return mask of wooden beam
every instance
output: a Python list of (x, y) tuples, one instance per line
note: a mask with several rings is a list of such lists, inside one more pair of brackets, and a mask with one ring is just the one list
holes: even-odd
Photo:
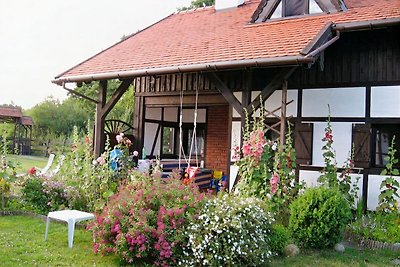
[[(298, 67), (293, 67), (288, 70), (289, 69), (282, 69), (279, 73), (275, 75), (271, 81), (261, 92), (255, 99), (251, 104), (246, 107), (248, 113), (250, 116), (253, 112), (253, 110), (257, 110), (261, 105), (261, 103), (263, 103), (264, 103), (267, 98), (272, 95), (273, 92), (282, 86), (283, 82), (288, 79), (291, 75), (296, 69)], [(260, 97), (263, 101), (261, 102)]]
[(83, 98), (92, 102), (96, 104), (98, 103), (98, 101), (91, 98), (74, 90), (72, 89), (66, 88), (64, 84), (63, 88), (70, 93), (82, 98)]
[(282, 153), (285, 142), (286, 124), (286, 117), (287, 97), (287, 82), (286, 79), (283, 83), (282, 88), (282, 93), (281, 110), (281, 114), (280, 121), (281, 119), (280, 130), (280, 141), (279, 152)]
[(243, 107), (239, 100), (235, 97), (233, 93), (228, 87), (218, 76), (215, 72), (212, 72), (207, 74), (207, 76), (211, 82), (225, 98), (229, 104), (231, 104), (235, 110), (239, 113), (241, 117), (244, 117), (244, 114)]
[[(243, 74), (244, 87), (242, 92), (242, 110), (244, 110), (243, 106), (244, 107), (246, 107), (251, 103), (251, 99), (253, 76), (253, 72), (251, 71), (244, 71)], [(241, 114), (241, 129), (245, 129), (246, 123), (246, 117), (244, 113), (242, 116)], [(243, 143), (244, 130), (241, 131), (240, 142), (240, 147), (242, 147)]]
[(132, 82), (132, 80), (124, 80), (119, 86), (118, 88), (113, 94), (107, 103), (103, 106), (102, 111), (102, 115), (105, 117), (111, 110), (122, 96), (127, 90), (131, 84)]
[[(167, 96), (161, 97), (152, 95), (152, 97), (146, 97), (145, 102), (146, 106), (179, 106), (181, 101), (180, 96)], [(227, 103), (226, 99), (222, 95), (218, 93), (218, 95), (214, 94), (206, 95), (199, 95), (197, 102), (199, 106), (204, 105), (202, 106), (208, 105), (206, 106), (213, 105), (226, 105)], [(192, 106), (196, 103), (196, 96), (192, 95), (187, 95), (185, 94), (183, 98), (182, 104), (185, 106), (189, 105)]]
[(95, 121), (94, 140), (94, 152), (95, 156), (100, 156), (104, 148), (105, 142), (104, 132), (105, 122), (105, 114), (104, 116), (103, 108), (106, 102), (107, 86), (107, 82), (108, 81), (104, 80), (99, 82), (99, 88), (98, 101), (96, 105), (96, 117)]
[(145, 97), (139, 96), (135, 96), (134, 105), (134, 113), (133, 124), (134, 130), (133, 128), (133, 133), (136, 139), (133, 143), (133, 149), (139, 152), (139, 156), (142, 157), (142, 150), (144, 143), (144, 131), (145, 109)]

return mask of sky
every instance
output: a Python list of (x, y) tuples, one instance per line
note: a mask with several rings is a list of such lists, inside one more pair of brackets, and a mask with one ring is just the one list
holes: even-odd
[(160, 20), (176, 11), (178, 7), (190, 5), (191, 0), (49, 0), (0, 0), (0, 104), (14, 104), (20, 106), (24, 109), (28, 109), (43, 101), (49, 96), (62, 100), (67, 97), (67, 92), (51, 82), (54, 77), (99, 52), (118, 42), (122, 36), (134, 33)]

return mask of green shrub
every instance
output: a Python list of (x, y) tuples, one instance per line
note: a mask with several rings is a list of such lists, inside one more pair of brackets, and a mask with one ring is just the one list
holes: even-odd
[(181, 181), (175, 178), (165, 179), (150, 177), (145, 177), (141, 174), (136, 174), (133, 182), (120, 186), (118, 193), (111, 197), (109, 202), (104, 208), (102, 213), (96, 216), (96, 221), (92, 227), (94, 242), (93, 248), (95, 252), (114, 253), (120, 256), (123, 262), (130, 264), (154, 264), (158, 266), (175, 266), (179, 258), (183, 257), (183, 248), (188, 238), (184, 230), (188, 225), (194, 215), (198, 214), (204, 202), (204, 193), (200, 193), (196, 185), (183, 185)]
[(340, 193), (336, 190), (330, 189), (323, 187), (306, 189), (304, 194), (302, 195), (291, 204), (291, 214), (289, 222), (289, 228), (294, 239), (298, 241), (299, 245), (304, 247), (317, 248), (332, 247), (343, 238), (344, 231), (347, 224), (351, 218), (351, 211), (348, 203)]
[(41, 178), (35, 177), (30, 177), (26, 179), (24, 187), (22, 189), (22, 198), (27, 206), (27, 208), (42, 214), (46, 214), (50, 211), (52, 211), (68, 207), (68, 196), (67, 191), (64, 184), (60, 182), (54, 181), (50, 179)]
[(43, 192), (44, 188), (41, 179), (37, 178), (29, 178), (25, 181), (25, 185), (22, 189), (22, 198), (27, 206), (31, 208), (35, 211), (37, 211), (41, 213), (46, 213), (49, 209), (47, 203), (48, 203), (46, 195)]
[(283, 250), (288, 243), (289, 243), (290, 237), (290, 233), (288, 229), (284, 226), (280, 224), (274, 224), (272, 228), (272, 234), (270, 240), (271, 251), (277, 254), (282, 254)]
[(185, 250), (185, 258), (181, 260), (178, 264), (184, 266), (261, 266), (266, 264), (268, 260), (273, 254), (270, 249), (271, 223), (273, 219), (264, 202), (256, 198), (245, 198), (223, 194), (219, 197), (208, 201), (204, 206), (199, 217), (191, 223), (187, 231), (189, 238), (188, 246)]

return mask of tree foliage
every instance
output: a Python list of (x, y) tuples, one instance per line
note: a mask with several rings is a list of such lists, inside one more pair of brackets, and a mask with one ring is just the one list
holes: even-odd
[[(72, 94), (62, 102), (52, 97), (49, 97), (26, 112), (26, 114), (32, 116), (34, 127), (33, 135), (36, 137), (47, 135), (56, 136), (70, 136), (75, 125), (81, 132), (86, 128), (88, 119), (93, 122), (95, 118), (96, 107), (95, 103)], [(121, 98), (107, 116), (106, 119), (118, 119), (126, 122), (130, 124), (132, 123), (134, 104), (133, 89), (132, 85), (128, 90)], [(98, 99), (99, 82), (95, 82), (88, 84), (84, 84), (80, 87), (76, 88), (76, 91), (93, 99)], [(117, 80), (108, 81), (107, 101), (111, 98), (112, 94), (117, 90), (121, 82)]]
[(211, 6), (215, 4), (215, 0), (192, 0), (190, 6), (186, 7), (182, 7), (177, 9), (180, 11), (187, 10), (189, 9), (198, 8), (206, 6)]
[[(134, 99), (134, 91), (132, 85), (129, 88), (117, 103), (107, 116), (106, 119), (118, 119), (126, 122), (131, 125), (133, 117)], [(83, 85), (75, 89), (76, 91), (89, 97), (93, 99), (97, 99), (99, 90), (99, 82), (91, 82), (93, 83)], [(85, 99), (75, 96), (71, 95), (71, 97), (82, 103), (86, 111), (94, 118), (95, 114), (95, 103)], [(107, 86), (107, 102), (118, 88), (121, 83), (119, 80), (109, 80)]]
[(62, 102), (49, 96), (46, 100), (36, 105), (26, 112), (32, 117), (34, 124), (34, 135), (37, 136), (45, 134), (66, 135), (70, 135), (74, 125), (81, 129), (85, 128), (88, 119), (92, 119), (92, 117), (86, 112), (82, 103), (78, 102), (71, 98), (66, 99)]

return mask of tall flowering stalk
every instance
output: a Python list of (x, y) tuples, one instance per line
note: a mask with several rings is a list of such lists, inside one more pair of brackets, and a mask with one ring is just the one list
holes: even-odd
[(236, 163), (239, 168), (240, 180), (236, 188), (240, 195), (256, 196), (265, 199), (270, 193), (270, 180), (272, 175), (274, 158), (274, 154), (278, 146), (265, 138), (264, 131), (264, 126), (263, 115), (262, 113), (259, 119), (254, 118), (252, 127), (251, 128), (248, 115), (246, 112), (246, 122), (243, 135), (243, 144), (241, 149), (233, 149), (241, 153), (235, 155), (239, 159)]
[(395, 197), (399, 198), (400, 185), (398, 181), (396, 180), (394, 176), (399, 175), (399, 170), (393, 167), (398, 163), (398, 159), (396, 158), (396, 154), (397, 150), (395, 148), (395, 135), (392, 140), (391, 144), (388, 150), (388, 156), (385, 158), (388, 162), (385, 167), (387, 167), (380, 174), (387, 176), (382, 182), (380, 186), (381, 192), (379, 196), (379, 203), (378, 210), (386, 213), (397, 212), (398, 207), (398, 203)]
[(325, 130), (324, 136), (321, 140), (325, 143), (322, 148), (324, 161), (325, 165), (321, 171), (321, 175), (318, 179), (318, 182), (330, 188), (338, 188), (337, 175), (337, 171), (336, 152), (333, 147), (333, 138), (331, 122), (330, 117), (330, 111), (329, 113), (327, 123)]
[(352, 207), (355, 203), (355, 199), (356, 200), (358, 196), (357, 195), (359, 189), (358, 184), (360, 177), (357, 177), (354, 183), (353, 183), (351, 179), (351, 175), (354, 171), (353, 172), (354, 166), (354, 160), (353, 162), (354, 154), (354, 146), (352, 150), (352, 151), (349, 155), (342, 168), (342, 172), (339, 176), (338, 182), (339, 190), (349, 203)]
[(271, 186), (271, 194), (272, 206), (277, 214), (277, 219), (279, 223), (286, 225), (287, 226), (290, 214), (289, 205), (297, 196), (299, 191), (304, 188), (304, 184), (299, 182), (296, 176), (296, 153), (293, 142), (291, 127), (290, 122), (288, 125), (288, 130), (285, 137), (285, 144), (282, 149), (282, 153), (275, 153), (274, 172), (270, 182)]
[(239, 168), (240, 180), (235, 190), (241, 195), (248, 196), (255, 196), (270, 202), (273, 209), (278, 215), (279, 223), (288, 224), (289, 211), (288, 207), (292, 200), (296, 198), (301, 186), (295, 176), (296, 163), (296, 153), (293, 144), (292, 134), (290, 124), (288, 127), (288, 131), (286, 135), (286, 142), (283, 146), (282, 151), (278, 152), (279, 143), (266, 139), (265, 135), (264, 116), (261, 111), (260, 117), (255, 119), (251, 128), (248, 116), (246, 116), (246, 124), (243, 136), (243, 145), (241, 149), (235, 147), (236, 155), (238, 159), (236, 163)]

